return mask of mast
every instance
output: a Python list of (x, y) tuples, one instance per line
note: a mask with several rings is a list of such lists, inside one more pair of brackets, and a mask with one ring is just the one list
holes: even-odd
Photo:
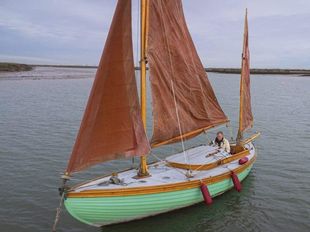
[[(146, 103), (146, 62), (147, 64), (146, 55), (146, 49), (147, 43), (146, 39), (147, 31), (148, 4), (148, 0), (141, 0), (140, 21), (140, 86), (141, 108), (141, 115), (145, 131), (146, 129), (147, 118)], [(139, 178), (140, 177), (145, 177), (150, 175), (148, 171), (147, 162), (146, 156), (144, 155), (140, 157), (140, 165), (138, 173)]]

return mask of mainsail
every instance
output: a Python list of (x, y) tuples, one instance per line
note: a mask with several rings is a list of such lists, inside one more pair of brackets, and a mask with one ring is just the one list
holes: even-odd
[(90, 95), (80, 128), (67, 169), (68, 174), (75, 172), (100, 162), (130, 156), (147, 154), (150, 149), (149, 143), (146, 136), (141, 118), (135, 77), (133, 57), (131, 21), (131, 0), (119, 0), (115, 12), (105, 46)]
[(240, 103), (239, 126), (239, 130), (238, 137), (240, 140), (242, 136), (242, 132), (243, 132), (253, 126), (253, 117), (251, 108), (251, 104), (250, 81), (250, 57), (249, 46), (248, 29), (247, 10), (246, 12), (245, 18), (244, 33), (243, 49), (242, 58), (241, 76), (240, 85)]
[(222, 110), (217, 100), (206, 73), (197, 53), (186, 24), (185, 18), (183, 12), (181, 0), (149, 0), (148, 39), (147, 55), (150, 71), (150, 78), (152, 93), (153, 115), (153, 128), (152, 147), (175, 142), (195, 136), (207, 129), (227, 122), (228, 119)]

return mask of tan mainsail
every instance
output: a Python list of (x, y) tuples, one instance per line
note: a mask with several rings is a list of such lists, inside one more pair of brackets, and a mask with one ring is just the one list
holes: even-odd
[(122, 157), (147, 154), (150, 149), (143, 126), (141, 118), (134, 69), (132, 41), (131, 16), (131, 0), (119, 0), (116, 9), (98, 69), (81, 125), (67, 169), (67, 174), (78, 171), (87, 167), (104, 161), (116, 159)]
[(187, 139), (197, 135), (207, 129), (227, 122), (228, 120), (220, 107), (202, 64), (199, 58), (185, 22), (181, 0), (149, 0), (149, 13), (148, 46), (147, 57), (149, 62), (153, 107), (153, 128), (152, 147), (180, 141), (182, 139)]
[(250, 81), (250, 55), (249, 48), (248, 29), (247, 10), (246, 13), (245, 17), (244, 34), (243, 48), (242, 59), (241, 76), (240, 85), (240, 107), (239, 122), (239, 126), (238, 139), (240, 140), (244, 131), (252, 127), (253, 125), (253, 117), (251, 108), (251, 104)]

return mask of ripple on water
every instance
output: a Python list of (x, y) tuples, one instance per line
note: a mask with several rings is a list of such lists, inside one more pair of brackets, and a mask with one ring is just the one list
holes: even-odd
[[(243, 183), (243, 190), (240, 194), (233, 190), (215, 199), (213, 205), (207, 207), (202, 204), (139, 221), (102, 228), (102, 231), (116, 232), (145, 231), (151, 232), (190, 231), (202, 232), (211, 231), (309, 231), (310, 187), (309, 181), (310, 173), (309, 151), (310, 127), (310, 97), (308, 93), (310, 78), (296, 78), (288, 76), (270, 76), (258, 75), (252, 77), (253, 110), (255, 117), (255, 129), (262, 132), (261, 138), (257, 140), (258, 158), (250, 175)], [(5, 77), (0, 73), (0, 172), (2, 179), (0, 183), (0, 222), (1, 230), (8, 232), (22, 231), (27, 232), (50, 230), (58, 202), (57, 188), (59, 183), (59, 173), (65, 169), (79, 125), (92, 82), (95, 70), (39, 68), (26, 74), (9, 74)], [(211, 74), (209, 75), (223, 109), (231, 119), (233, 128), (237, 128), (239, 75)], [(113, 161), (93, 168), (88, 171), (75, 175), (74, 183), (89, 178), (125, 168), (130, 165), (130, 161)], [(87, 226), (74, 219), (65, 212), (60, 219), (59, 231), (73, 232), (92, 231), (100, 231), (99, 229)], [(181, 150), (179, 145), (159, 149), (155, 152), (161, 155)], [(205, 141), (206, 137), (202, 136), (185, 144), (188, 146)], [(148, 127), (150, 132), (152, 125), (149, 120)], [(151, 110), (147, 115), (151, 119)]]

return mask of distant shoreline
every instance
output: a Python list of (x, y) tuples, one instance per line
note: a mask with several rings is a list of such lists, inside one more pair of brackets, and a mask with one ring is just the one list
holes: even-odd
[(34, 68), (32, 67), (34, 66), (25, 64), (11, 63), (0, 63), (0, 72), (15, 72), (26, 71), (30, 71)]
[[(295, 74), (305, 76), (310, 76), (310, 70), (308, 69), (251, 69), (250, 72), (252, 74), (260, 74), (279, 75), (291, 75)], [(204, 69), (208, 72), (219, 73), (236, 74), (240, 74), (241, 70), (242, 69), (236, 68), (206, 68)]]
[[(25, 64), (9, 63), (0, 63), (0, 72), (9, 72), (30, 71), (36, 67), (46, 67), (67, 68), (97, 68), (97, 66), (79, 65), (29, 65)], [(310, 76), (310, 69), (283, 69), (275, 68), (261, 69), (253, 68), (255, 69), (251, 69), (251, 74), (255, 74), (284, 75), (291, 75), (296, 74), (294, 75)], [(205, 68), (206, 72), (218, 73), (233, 74), (240, 74), (240, 68)], [(139, 66), (134, 69), (139, 70)]]

